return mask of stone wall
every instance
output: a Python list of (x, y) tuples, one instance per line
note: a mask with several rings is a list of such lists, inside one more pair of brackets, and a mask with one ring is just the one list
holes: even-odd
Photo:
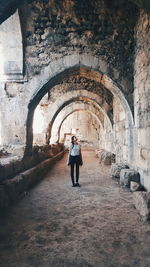
[(57, 145), (40, 147), (34, 147), (32, 155), (21, 159), (14, 156), (0, 159), (0, 211), (19, 199), (21, 195), (26, 193), (32, 186), (41, 180), (44, 176), (57, 161), (59, 159), (64, 155), (64, 147), (61, 143)]
[(56, 145), (52, 145), (38, 146), (34, 146), (32, 150), (32, 154), (22, 158), (19, 154), (19, 156), (14, 156), (14, 154), (4, 155), (3, 154), (0, 158), (0, 183), (4, 181), (4, 180), (11, 179), (15, 176), (22, 172), (35, 166), (46, 159), (54, 157), (55, 155), (64, 150), (64, 148), (63, 144), (58, 144)]
[[(106, 134), (111, 132), (111, 125), (113, 118), (113, 111), (112, 113), (113, 105), (113, 97), (112, 93), (108, 91), (105, 87), (94, 81), (75, 75), (73, 75), (68, 80), (64, 79), (63, 83), (53, 87), (49, 93), (41, 100), (36, 110), (40, 110), (41, 114), (39, 117), (39, 113), (35, 111), (35, 115), (34, 122), (35, 123), (37, 115), (37, 124), (41, 115), (42, 116), (43, 126), (43, 130), (38, 134), (34, 134), (34, 143), (45, 142), (45, 137), (46, 129), (53, 119), (59, 108), (61, 108), (54, 121), (54, 125), (52, 128), (52, 133), (50, 134), (52, 143), (57, 141), (58, 137), (58, 130), (61, 123), (64, 118), (74, 111), (78, 110), (86, 110), (90, 112), (99, 120), (103, 128), (107, 128), (106, 130), (104, 129), (103, 130), (104, 137), (102, 137), (100, 131), (96, 135), (100, 137), (96, 137), (97, 141), (94, 142), (97, 147), (100, 146), (104, 148), (105, 146), (111, 150), (111, 145), (112, 141), (110, 138), (110, 134)], [(93, 141), (95, 138), (95, 134), (92, 138), (92, 134), (87, 136), (88, 129), (87, 125), (92, 128), (93, 120), (91, 116), (91, 121), (86, 122), (85, 128), (79, 129), (85, 138)], [(98, 132), (99, 127), (95, 126)], [(86, 131), (86, 136), (82, 133)], [(69, 128), (74, 128), (73, 125)], [(103, 124), (105, 119), (105, 125)], [(68, 127), (66, 127), (69, 133)], [(84, 118), (83, 120), (82, 125), (84, 122)], [(74, 127), (79, 128), (79, 126)], [(71, 120), (74, 121), (74, 119)]]
[(62, 125), (60, 136), (61, 140), (64, 140), (65, 134), (73, 134), (77, 135), (80, 142), (81, 143), (84, 145), (86, 145), (98, 147), (99, 139), (100, 125), (97, 119), (92, 116), (92, 114), (86, 111), (76, 111), (67, 118)]
[[(51, 121), (53, 122), (66, 105), (79, 101), (88, 103), (102, 109), (103, 117), (100, 115), (104, 130), (103, 134), (99, 133), (100, 137), (99, 146), (108, 150), (113, 150), (117, 157), (117, 161), (127, 161), (141, 171), (141, 179), (147, 188), (149, 188), (148, 176), (150, 172), (149, 167), (150, 163), (149, 148), (149, 109), (148, 64), (149, 60), (148, 45), (149, 35), (148, 28), (149, 16), (141, 10), (141, 15), (133, 4), (123, 0), (117, 7), (114, 1), (93, 1), (62, 1), (34, 0), (32, 1), (24, 1), (19, 10), (24, 46), (24, 80), (19, 83), (0, 83), (0, 99), (1, 103), (0, 110), (0, 145), (7, 146), (25, 147), (26, 144), (32, 146), (32, 119), (34, 111), (38, 104), (44, 113), (43, 130), (43, 143), (46, 138), (47, 130)], [(113, 127), (113, 136), (111, 131)]]
[[(137, 14), (136, 6), (131, 3), (124, 1), (124, 3), (117, 8), (115, 4), (108, 5), (106, 1), (95, 1), (85, 0), (81, 2), (77, 1), (54, 1), (40, 0), (38, 1), (33, 1), (29, 4), (25, 3), (20, 10), (22, 24), (24, 34), (26, 58), (27, 62), (28, 74), (31, 75), (38, 73), (44, 65), (48, 65), (51, 61), (67, 54), (79, 53), (91, 53), (96, 56), (100, 56), (108, 62), (110, 76), (112, 76), (121, 83), (127, 82), (130, 89), (133, 90), (132, 84), (133, 80), (133, 66), (132, 62), (133, 58), (134, 40), (133, 35)], [(125, 85), (123, 90), (127, 90), (126, 85)]]
[(8, 80), (13, 81), (22, 80), (23, 78), (23, 51), (22, 36), (20, 22), (18, 12), (17, 10), (15, 14), (14, 14), (8, 19), (4, 22), (2, 24), (0, 27), (0, 80)]
[(142, 11), (141, 11), (140, 15), (135, 32), (136, 44), (135, 57), (135, 61), (134, 65), (135, 69), (134, 84), (135, 87), (134, 92), (134, 101), (135, 123), (135, 166), (139, 171), (141, 175), (141, 180), (145, 187), (150, 191), (150, 89), (150, 57), (149, 48), (150, 34), (149, 30), (150, 20), (150, 16)]
[[(49, 1), (31, 1), (33, 2), (24, 1), (19, 11), (20, 16), (24, 47), (24, 68), (25, 78), (24, 83), (14, 84), (6, 83), (2, 88), (2, 111), (3, 115), (1, 119), (2, 129), (2, 144), (22, 145), (26, 143), (26, 136), (30, 135), (26, 133), (28, 110), (28, 105), (41, 88), (54, 76), (60, 72), (72, 66), (78, 65), (92, 67), (109, 76), (115, 83), (128, 100), (130, 108), (133, 109), (133, 99), (129, 96), (133, 89), (133, 58), (134, 40), (133, 33), (137, 18), (137, 9), (132, 3), (124, 4), (118, 6), (111, 4), (111, 8), (106, 1), (84, 1), (80, 3), (76, 1), (68, 1), (64, 0), (63, 2)], [(108, 84), (110, 91), (115, 86), (100, 79), (101, 85), (102, 83)], [(8, 120), (11, 116), (11, 126)], [(129, 11), (132, 16), (129, 16)]]
[(114, 152), (116, 156), (116, 161), (118, 162), (122, 161), (127, 162), (128, 160), (128, 152), (129, 154), (128, 145), (128, 139), (126, 125), (126, 116), (123, 108), (118, 98), (114, 98), (113, 104), (114, 116), (113, 134), (114, 142)]

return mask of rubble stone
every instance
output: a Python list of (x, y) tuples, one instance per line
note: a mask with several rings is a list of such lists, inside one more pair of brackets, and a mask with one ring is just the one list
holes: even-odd
[(139, 183), (132, 181), (130, 183), (130, 188), (131, 192), (140, 191), (143, 189), (141, 185)]
[(130, 169), (122, 169), (120, 173), (120, 185), (124, 186), (122, 187), (126, 187), (130, 188), (130, 182), (133, 181), (139, 183), (140, 183), (140, 176), (138, 172), (134, 170)]
[(142, 217), (144, 221), (150, 221), (150, 192), (134, 192), (133, 195), (134, 204), (139, 213)]
[(110, 165), (115, 162), (115, 154), (112, 153), (104, 150), (105, 149), (100, 149), (102, 150), (98, 150), (97, 149), (96, 154), (99, 158), (100, 159), (100, 163), (104, 164), (105, 165)]
[(121, 163), (113, 163), (111, 166), (111, 174), (113, 178), (118, 178), (119, 180), (120, 176), (120, 173), (122, 169), (126, 169), (129, 168), (127, 164)]

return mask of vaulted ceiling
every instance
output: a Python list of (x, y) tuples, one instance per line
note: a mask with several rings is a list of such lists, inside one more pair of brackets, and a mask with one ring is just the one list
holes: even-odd
[[(16, 9), (26, 0), (0, 0), (0, 24), (4, 21), (11, 15), (16, 11)], [(148, 0), (129, 0), (129, 1), (134, 3), (140, 8), (145, 9), (149, 14), (150, 12), (150, 1)], [(126, 2), (128, 2), (125, 0), (104, 0), (106, 1), (108, 5), (112, 5), (113, 2), (113, 6), (117, 8), (118, 6), (122, 5)], [(33, 0), (28, 0), (28, 2), (31, 2), (35, 0)]]

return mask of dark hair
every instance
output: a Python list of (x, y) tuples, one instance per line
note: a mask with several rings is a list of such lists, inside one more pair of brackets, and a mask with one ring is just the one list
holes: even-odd
[(74, 138), (76, 138), (76, 136), (72, 136), (71, 138), (71, 142), (74, 147)]

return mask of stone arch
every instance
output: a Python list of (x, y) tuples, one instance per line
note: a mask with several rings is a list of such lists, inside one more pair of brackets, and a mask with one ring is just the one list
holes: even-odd
[[(61, 122), (58, 129), (58, 137), (57, 141), (59, 144), (60, 140), (60, 136), (61, 128), (63, 124), (68, 117), (74, 113), (79, 112), (85, 112), (91, 114), (93, 118), (94, 117), (95, 118), (99, 125), (99, 130), (100, 128), (103, 132), (103, 127), (100, 120), (97, 115), (96, 115), (92, 112), (88, 110), (82, 109), (76, 109), (66, 115)], [(99, 131), (98, 135), (100, 133)]]
[(0, 80), (5, 81), (15, 81), (22, 80), (23, 78), (23, 52), (22, 35), (20, 21), (19, 15), (17, 10), (13, 15), (0, 25)]
[(91, 104), (79, 102), (72, 103), (64, 108), (61, 113), (61, 114), (59, 113), (54, 122), (52, 128), (52, 133), (51, 135), (53, 139), (53, 129), (55, 129), (56, 133), (56, 137), (57, 141), (56, 142), (60, 141), (59, 140), (60, 132), (61, 127), (63, 123), (69, 115), (70, 115), (76, 111), (86, 111), (90, 113), (96, 118), (99, 123), (102, 129), (104, 125), (103, 119), (104, 121), (103, 115), (100, 109), (99, 110), (95, 107), (90, 105)]
[[(51, 130), (54, 122), (56, 118), (63, 108), (64, 108), (68, 105), (76, 101), (89, 101), (92, 103), (94, 103), (95, 107), (97, 107), (103, 116), (107, 118), (106, 119), (110, 127), (110, 128), (112, 132), (112, 126), (113, 122), (111, 117), (110, 119), (108, 112), (107, 114), (107, 107), (106, 103), (103, 104), (105, 105), (101, 107), (98, 100), (99, 100), (99, 98), (97, 94), (87, 92), (86, 90), (81, 90), (83, 91), (76, 91), (73, 95), (73, 92), (71, 92), (71, 96), (70, 97), (70, 93), (66, 93), (66, 95), (63, 97), (67, 100), (62, 103), (63, 99), (61, 97), (61, 102), (60, 100), (56, 101), (55, 106), (56, 104), (56, 110), (55, 112), (55, 108), (50, 121), (50, 122), (48, 126), (47, 131), (46, 143), (49, 144), (49, 141), (51, 137)], [(66, 96), (67, 95), (67, 98)]]
[(37, 77), (34, 77), (28, 84), (27, 88), (34, 88), (33, 92), (31, 91), (29, 95), (30, 100), (29, 107), (34, 104), (36, 106), (45, 94), (47, 92), (54, 86), (62, 81), (66, 77), (74, 73), (80, 74), (83, 77), (87, 77), (92, 80), (94, 80), (102, 84), (109, 90), (117, 97), (119, 98), (125, 111), (127, 114), (127, 118), (130, 124), (133, 124), (133, 116), (131, 111), (133, 107), (130, 107), (130, 101), (124, 93), (124, 89), (120, 82), (112, 80), (109, 76), (108, 71), (109, 66), (107, 64), (103, 59), (87, 54), (76, 54), (72, 55), (68, 55), (53, 62), (43, 69)]
[(29, 110), (27, 120), (27, 137), (26, 148), (25, 152), (28, 153), (32, 148), (33, 135), (32, 126), (34, 110), (37, 105), (42, 98), (51, 88), (57, 84), (62, 82), (65, 77), (70, 75), (75, 72), (81, 75), (90, 79), (96, 80), (102, 84), (116, 96), (120, 101), (124, 109), (126, 116), (128, 128), (128, 135), (129, 157), (129, 162), (133, 157), (132, 153), (133, 149), (133, 134), (131, 129), (133, 126), (133, 116), (131, 111), (132, 109), (130, 105), (130, 101), (125, 97), (122, 86), (120, 84), (108, 77), (108, 66), (105, 61), (100, 58), (92, 56), (88, 54), (75, 54), (73, 55), (69, 55), (59, 59), (53, 62), (43, 69), (40, 74), (33, 78), (28, 84), (28, 88), (34, 88), (34, 92), (30, 98), (30, 102), (28, 106)]
[(51, 110), (51, 106), (49, 112), (51, 112), (51, 120), (55, 113), (59, 112), (59, 109), (62, 105), (62, 103), (70, 104), (69, 103), (68, 101), (77, 100), (81, 100), (85, 101), (87, 100), (92, 101), (96, 104), (94, 105), (98, 105), (103, 113), (106, 114), (110, 121), (111, 125), (113, 125), (113, 117), (108, 103), (97, 94), (90, 91), (88, 91), (84, 89), (80, 90), (77, 90), (64, 93), (61, 97), (62, 98), (58, 98), (52, 106), (53, 108), (52, 112)]

